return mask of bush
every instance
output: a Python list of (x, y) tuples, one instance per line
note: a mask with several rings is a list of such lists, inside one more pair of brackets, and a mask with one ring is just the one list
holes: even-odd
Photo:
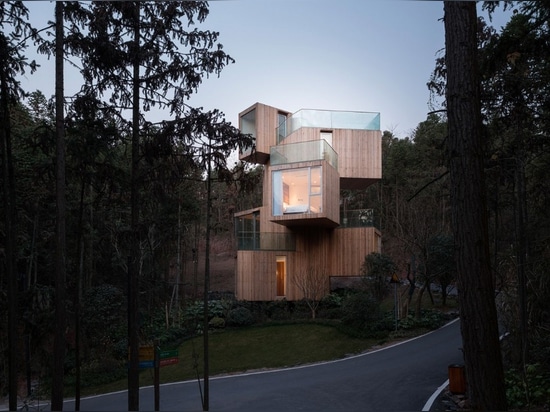
[(540, 364), (531, 364), (526, 366), (524, 375), (515, 369), (511, 369), (506, 372), (505, 377), (506, 390), (508, 406), (512, 408), (524, 408), (545, 407), (550, 398), (550, 374), (542, 368)]
[[(204, 315), (204, 301), (196, 301), (184, 309), (182, 316), (182, 322), (193, 322), (197, 320), (202, 320)], [(232, 305), (232, 302), (228, 300), (212, 300), (208, 302), (208, 314), (210, 319), (216, 317), (225, 318), (227, 313)]]
[(270, 320), (289, 320), (292, 318), (292, 314), (294, 310), (295, 301), (288, 301), (285, 299), (281, 300), (278, 300), (267, 303), (266, 314)]
[(342, 323), (348, 326), (361, 330), (374, 330), (379, 329), (378, 324), (382, 318), (379, 302), (370, 294), (363, 292), (356, 293), (346, 297), (342, 305)]
[(399, 328), (402, 329), (409, 330), (417, 328), (425, 328), (431, 330), (437, 329), (443, 325), (447, 320), (444, 314), (438, 311), (434, 310), (421, 310), (421, 316), (418, 320), (414, 315), (409, 315), (399, 321)]
[(82, 298), (82, 325), (85, 336), (84, 338), (90, 350), (102, 354), (102, 356), (112, 356), (114, 347), (122, 340), (126, 338), (127, 331), (126, 323), (127, 317), (125, 305), (125, 297), (122, 290), (112, 285), (105, 284), (88, 289)]
[(253, 324), (254, 320), (253, 316), (250, 310), (244, 307), (237, 307), (237, 308), (230, 310), (228, 315), (227, 322), (228, 326), (235, 326), (239, 327), (244, 326), (248, 326)]
[(214, 329), (222, 329), (225, 327), (225, 323), (226, 323), (224, 319), (219, 317), (215, 317), (211, 319), (208, 324), (209, 326), (210, 327)]
[(344, 302), (345, 296), (343, 293), (335, 293), (333, 292), (323, 297), (320, 303), (320, 307), (322, 307), (328, 309), (332, 309), (339, 308), (341, 307), (343, 302)]

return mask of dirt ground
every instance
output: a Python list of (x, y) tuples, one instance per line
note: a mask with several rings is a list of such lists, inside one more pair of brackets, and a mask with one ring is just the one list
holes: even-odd
[[(221, 253), (211, 254), (210, 259), (210, 283), (209, 292), (230, 293), (234, 294), (235, 290), (236, 253), (231, 251), (226, 251)], [(184, 262), (183, 273), (183, 279), (182, 281), (186, 296), (192, 296), (196, 293), (198, 298), (203, 295), (204, 286), (205, 260), (203, 255), (199, 260), (196, 265), (191, 261)]]

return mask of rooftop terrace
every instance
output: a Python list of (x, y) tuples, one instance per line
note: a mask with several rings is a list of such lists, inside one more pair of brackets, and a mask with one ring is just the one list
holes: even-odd
[(327, 129), (347, 129), (370, 130), (380, 130), (380, 113), (374, 112), (333, 111), (325, 110), (302, 109), (296, 112), (279, 125), (277, 129), (278, 144), (290, 134), (303, 127), (311, 127)]

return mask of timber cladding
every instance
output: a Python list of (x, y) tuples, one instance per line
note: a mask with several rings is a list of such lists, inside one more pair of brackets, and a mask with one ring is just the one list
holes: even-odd
[(373, 252), (380, 252), (381, 235), (378, 229), (371, 227), (352, 228), (338, 229), (334, 230), (331, 252), (331, 262), (332, 276), (356, 276), (360, 274), (360, 270), (366, 256)]
[(274, 300), (276, 292), (275, 288), (276, 284), (276, 253), (271, 251), (237, 251), (236, 297), (240, 300), (261, 301), (265, 301)]
[[(380, 179), (382, 176), (382, 155), (381, 157), (382, 145), (381, 132), (376, 130), (337, 129), (332, 129), (332, 146), (334, 150), (338, 155), (338, 171), (341, 178), (372, 179)], [(301, 128), (291, 134), (285, 139), (284, 144), (303, 142), (315, 140), (320, 140), (321, 132), (327, 129), (313, 128)]]
[(239, 120), (244, 115), (254, 110), (256, 111), (255, 115), (256, 151), (264, 154), (269, 155), (270, 151), (270, 147), (277, 144), (276, 136), (278, 124), (278, 114), (280, 113), (285, 115), (289, 115), (288, 112), (260, 103), (256, 103), (240, 113), (239, 114)]
[(360, 275), (361, 266), (366, 256), (373, 251), (379, 251), (380, 233), (377, 229), (371, 227), (336, 229), (327, 229), (312, 227), (301, 227), (291, 231), (296, 237), (296, 251), (238, 251), (237, 260), (236, 295), (238, 300), (263, 301), (269, 301), (282, 297), (277, 295), (277, 256), (284, 256), (286, 260), (286, 292), (284, 297), (288, 300), (298, 300), (303, 298), (303, 294), (293, 281), (293, 276), (313, 270), (323, 273), (326, 277), (326, 293), (329, 293), (329, 279), (340, 276), (345, 277)]
[(381, 135), (381, 131), (365, 130), (357, 130), (339, 129), (334, 131), (333, 144), (333, 148), (338, 154), (338, 170), (342, 178), (380, 179), (382, 176)]
[[(329, 279), (357, 277), (366, 256), (372, 252), (381, 252), (380, 232), (372, 227), (340, 228), (340, 190), (345, 189), (364, 189), (382, 177), (382, 136), (379, 130), (325, 128), (304, 126), (297, 129), (283, 140), (277, 142), (277, 129), (280, 119), (289, 118), (291, 113), (258, 102), (239, 114), (239, 121), (256, 134), (256, 155), (250, 155), (247, 160), (263, 164), (263, 198), (262, 205), (247, 212), (259, 214), (259, 227), (255, 228), (260, 236), (259, 250), (241, 250), (237, 251), (236, 295), (239, 300), (268, 301), (279, 299), (297, 300), (303, 298), (303, 293), (294, 281), (302, 274), (314, 271), (325, 276), (325, 292), (329, 292)], [(278, 197), (277, 216), (273, 216), (273, 171), (285, 171), (291, 177), (296, 170), (322, 166), (321, 188), (317, 185), (303, 196), (303, 181), (299, 189), (300, 197), (307, 198), (307, 203), (300, 198), (292, 202), (293, 191), (285, 188), (285, 181), (276, 180), (283, 188), (276, 187)], [(277, 165), (270, 165), (270, 147), (278, 146), (277, 151), (287, 144), (313, 142), (305, 145), (287, 147), (277, 157)], [(332, 147), (335, 153), (320, 144), (320, 139), (325, 139)], [(292, 155), (287, 156), (284, 165), (282, 155), (287, 152)], [(291, 237), (294, 242), (285, 242)], [(237, 212), (236, 217), (245, 215)]]

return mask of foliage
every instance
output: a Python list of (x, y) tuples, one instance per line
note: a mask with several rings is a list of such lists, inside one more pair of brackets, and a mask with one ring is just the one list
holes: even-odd
[[(81, 388), (90, 388), (105, 384), (126, 378), (127, 372), (126, 360), (122, 361), (117, 361), (113, 359), (103, 359), (84, 364), (81, 373)], [(67, 392), (74, 388), (76, 377), (74, 373), (68, 373), (65, 377), (64, 382)], [(127, 357), (127, 346), (126, 348), (126, 359)], [(71, 394), (66, 393), (66, 397)]]
[[(18, 352), (17, 334), (19, 317), (17, 312), (18, 300), (17, 295), (18, 291), (17, 278), (19, 274), (18, 263), (18, 257), (20, 249), (17, 224), (18, 218), (16, 191), (16, 176), (14, 163), (11, 109), (17, 105), (23, 93), (18, 77), (25, 74), (28, 69), (32, 73), (36, 68), (36, 63), (27, 61), (25, 54), (30, 39), (38, 44), (41, 40), (37, 30), (33, 28), (28, 19), (28, 10), (22, 1), (0, 2), (0, 144), (2, 201), (0, 207), (3, 217), (0, 229), (2, 234), (3, 264), (6, 273), (7, 309), (7, 337), (2, 332), (0, 339), (7, 338), (7, 345), (2, 343), (2, 347), (8, 347), (5, 353), (7, 357), (7, 373), (5, 373), (9, 395), (9, 409), (15, 409), (17, 401), (17, 387), (18, 359), (14, 354)], [(1, 282), (0, 289), (5, 289)], [(4, 364), (2, 358), (0, 364)]]
[(382, 311), (381, 313), (379, 302), (371, 293), (359, 292), (350, 295), (342, 302), (342, 323), (359, 331), (373, 331), (377, 329), (383, 316)]
[(230, 310), (228, 314), (227, 321), (228, 326), (249, 326), (254, 323), (254, 319), (250, 310), (244, 307), (240, 306)]
[(82, 323), (86, 333), (87, 340), (91, 346), (101, 346), (105, 350), (109, 350), (110, 346), (122, 339), (127, 335), (124, 329), (126, 317), (126, 312), (125, 297), (121, 290), (113, 285), (104, 284), (89, 289), (84, 295), (82, 305)]
[(365, 283), (372, 294), (378, 301), (382, 301), (387, 295), (389, 291), (389, 279), (397, 270), (397, 266), (391, 257), (384, 254), (374, 252), (366, 256), (361, 268), (361, 274)]
[(510, 408), (517, 409), (527, 408), (528, 409), (543, 407), (547, 407), (550, 400), (550, 373), (539, 364), (528, 364), (523, 372), (512, 368), (507, 371), (505, 377), (507, 401)]
[[(226, 162), (229, 153), (249, 141), (232, 127), (218, 110), (206, 113), (189, 107), (187, 98), (207, 78), (233, 62), (218, 42), (218, 34), (198, 28), (208, 13), (206, 3), (188, 2), (154, 3), (142, 3), (142, 45), (140, 83), (140, 235), (141, 337), (145, 340), (160, 338), (162, 342), (179, 342), (195, 332), (204, 319), (202, 301), (180, 308), (172, 302), (177, 271), (187, 264), (193, 249), (202, 249), (204, 236), (204, 172), (209, 162), (214, 164), (212, 191), (212, 228), (216, 235), (231, 237), (233, 211), (255, 207), (261, 199), (262, 166), (251, 169), (240, 163), (231, 170)], [(81, 276), (85, 327), (84, 372), (109, 375), (98, 363), (103, 358), (115, 362), (127, 357), (125, 294), (129, 245), (133, 235), (130, 223), (131, 144), (127, 109), (131, 106), (132, 47), (127, 34), (133, 25), (132, 3), (76, 3), (67, 4), (68, 59), (83, 69), (82, 92), (67, 99), (65, 126), (67, 139), (67, 224), (72, 230), (67, 233), (68, 307), (72, 305), (78, 289), (76, 273)], [(505, 325), (516, 343), (521, 339), (518, 268), (524, 266), (528, 323), (529, 362), (548, 368), (550, 335), (548, 331), (549, 261), (547, 235), (550, 231), (550, 199), (548, 133), (550, 123), (547, 3), (530, 1), (517, 4), (510, 23), (498, 32), (480, 20), (478, 46), (483, 118), (483, 164), (486, 171), (491, 257)], [(55, 197), (53, 105), (40, 91), (21, 90), (17, 75), (32, 73), (38, 66), (25, 59), (26, 42), (40, 40), (30, 25), (24, 2), (2, 2), (1, 64), (8, 77), (10, 112), (17, 212), (16, 247), (17, 270), (23, 275), (19, 284), (19, 326), (31, 334), (32, 372), (45, 373), (49, 365), (48, 344), (51, 340), (54, 277)], [(453, 241), (450, 234), (447, 114), (429, 114), (408, 137), (400, 137), (386, 131), (382, 135), (383, 180), (366, 191), (347, 191), (343, 197), (349, 207), (368, 201), (380, 211), (384, 253), (395, 262), (395, 271), (403, 271), (408, 262), (415, 262), (414, 272), (429, 294), (432, 281), (442, 285), (454, 277), (452, 258)], [(317, 303), (316, 317), (342, 323), (348, 333), (382, 334), (394, 328), (392, 314), (377, 310), (375, 303), (347, 291), (327, 295)], [(236, 302), (213, 299), (209, 304), (209, 319), (224, 319), (227, 325), (246, 326), (255, 323), (297, 322), (309, 315), (307, 301)], [(422, 310), (417, 318), (407, 317), (400, 322), (400, 330), (435, 327), (440, 321), (436, 315)], [(447, 73), (444, 56), (438, 59), (430, 87), (444, 94)], [(370, 278), (369, 289), (382, 296), (390, 272)], [(186, 303), (197, 297), (188, 291), (195, 285), (181, 284), (180, 294)], [(514, 347), (513, 365), (521, 371), (520, 346)], [(0, 296), (7, 299), (5, 287), (8, 277), (1, 277)], [(169, 115), (152, 113), (162, 107), (173, 112)], [(7, 305), (1, 301), (2, 319), (7, 319)], [(164, 56), (157, 47), (160, 38), (166, 46)], [(27, 93), (27, 108), (17, 102)], [(8, 222), (1, 223), (0, 231), (6, 235)], [(175, 75), (163, 83), (164, 73)], [(40, 51), (53, 51), (47, 43)], [(0, 365), (8, 361), (4, 350)], [(173, 315), (167, 322), (167, 306)], [(3, 213), (8, 202), (0, 202)], [(353, 312), (359, 317), (355, 328)], [(20, 361), (20, 375), (26, 365)], [(11, 31), (11, 22), (20, 27)], [(525, 265), (517, 259), (525, 255)]]
[(403, 319), (400, 319), (398, 324), (400, 329), (408, 330), (420, 328), (425, 328), (430, 330), (434, 330), (442, 326), (447, 320), (443, 313), (439, 311), (433, 310), (427, 310), (425, 309), (421, 311), (421, 317), (419, 318), (415, 316), (410, 315)]
[(291, 319), (294, 308), (294, 301), (288, 301), (285, 299), (281, 300), (277, 300), (272, 302), (268, 302), (266, 310), (266, 314), (268, 319), (275, 320), (287, 320)]
[(455, 246), (451, 235), (441, 234), (429, 239), (427, 246), (426, 271), (430, 274), (432, 278), (438, 282), (441, 289), (442, 299), (442, 305), (445, 306), (447, 297), (447, 290), (449, 286), (456, 278), (456, 263), (454, 259)]
[[(232, 302), (228, 300), (208, 300), (208, 315), (209, 319), (215, 317), (226, 318), (229, 310), (231, 308)], [(204, 307), (202, 301), (197, 301), (186, 307), (184, 311), (182, 320), (185, 322), (201, 319), (202, 320), (204, 313)]]
[(333, 308), (337, 308), (341, 306), (347, 294), (354, 293), (350, 291), (346, 290), (337, 290), (339, 291), (334, 291), (326, 295), (322, 298), (321, 303), (324, 307), (328, 309)]
[[(481, 84), (480, 102), (483, 115), (484, 158), (488, 191), (488, 206), (491, 252), (497, 283), (496, 287), (500, 290), (499, 307), (506, 330), (510, 333), (511, 353), (506, 354), (509, 361), (521, 368), (525, 362), (533, 363), (545, 358), (539, 355), (547, 352), (549, 339), (547, 315), (549, 253), (546, 243), (550, 222), (548, 196), (541, 194), (549, 191), (547, 175), (550, 164), (547, 144), (550, 116), (548, 101), (550, 79), (549, 58), (548, 2), (528, 1), (512, 4), (513, 13), (508, 23), (498, 31), (479, 18), (478, 25), (478, 62)], [(444, 92), (447, 78), (446, 59), (442, 56), (437, 59), (435, 69), (429, 85), (431, 91), (442, 96)], [(484, 7), (494, 11), (497, 2), (485, 2)], [(511, 6), (507, 1), (505, 7)]]
[(210, 328), (215, 329), (223, 329), (225, 326), (226, 322), (223, 318), (217, 317), (213, 317), (209, 322), (208, 324)]

